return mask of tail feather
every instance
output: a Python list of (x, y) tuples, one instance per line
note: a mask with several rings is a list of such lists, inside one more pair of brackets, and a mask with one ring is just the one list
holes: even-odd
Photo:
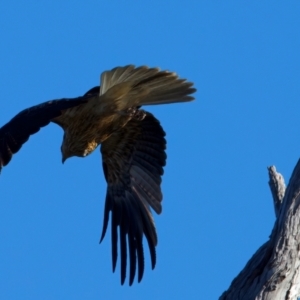
[(107, 93), (110, 99), (114, 99), (118, 104), (118, 109), (122, 110), (131, 107), (145, 105), (165, 104), (170, 103), (191, 101), (195, 98), (190, 95), (197, 90), (191, 86), (194, 84), (183, 79), (180, 79), (176, 73), (167, 71), (161, 71), (157, 68), (150, 68), (143, 66), (136, 68), (132, 65), (123, 67), (118, 67), (106, 72), (102, 73), (101, 78), (101, 82), (100, 95)]

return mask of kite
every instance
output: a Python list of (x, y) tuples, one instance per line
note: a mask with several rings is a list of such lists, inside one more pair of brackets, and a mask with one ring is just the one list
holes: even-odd
[(133, 283), (137, 269), (138, 283), (142, 279), (144, 271), (144, 261), (143, 236), (147, 239), (153, 270), (156, 263), (156, 255), (157, 235), (151, 209), (160, 214), (162, 210), (161, 178), (166, 161), (166, 146), (165, 133), (159, 122), (152, 114), (141, 109), (140, 106), (183, 102), (187, 102), (194, 99), (191, 95), (196, 91), (192, 83), (180, 78), (174, 73), (144, 66), (138, 67), (130, 65), (123, 67), (117, 67), (101, 74), (101, 86), (94, 87), (82, 96), (75, 98), (67, 98), (50, 101), (25, 109), (18, 114), (0, 129), (0, 170), (10, 162), (13, 154), (17, 153), (30, 136), (51, 122), (59, 125), (64, 131), (63, 140), (61, 148), (63, 162), (73, 156), (84, 157), (90, 154), (100, 145), (104, 175), (107, 182), (107, 187), (101, 243), (106, 233), (110, 216), (111, 223), (112, 265), (115, 272), (118, 254), (118, 242), (120, 251), (121, 284), (124, 284), (126, 277), (127, 259), (129, 259), (129, 286)]

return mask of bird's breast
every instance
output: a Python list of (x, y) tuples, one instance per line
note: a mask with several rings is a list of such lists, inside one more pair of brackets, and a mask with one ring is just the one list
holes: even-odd
[(76, 156), (85, 156), (92, 152), (96, 147), (107, 139), (113, 133), (119, 130), (126, 125), (130, 118), (128, 115), (115, 111), (112, 107), (106, 106), (106, 110), (101, 107), (101, 103), (92, 100), (91, 103), (68, 110), (63, 114), (63, 118), (61, 120), (65, 133), (64, 143), (69, 152)]

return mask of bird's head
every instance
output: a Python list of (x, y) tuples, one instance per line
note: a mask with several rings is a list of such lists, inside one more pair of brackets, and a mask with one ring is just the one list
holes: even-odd
[(62, 163), (63, 163), (69, 158), (75, 156), (80, 157), (84, 157), (88, 155), (93, 152), (98, 145), (94, 140), (87, 142), (86, 139), (74, 138), (72, 138), (72, 136), (65, 134), (63, 140), (61, 148), (62, 158)]
[(77, 154), (75, 150), (76, 148), (76, 144), (72, 140), (71, 136), (65, 133), (63, 139), (61, 147), (62, 159), (62, 163), (63, 163), (69, 158), (73, 156), (81, 156)]
[(61, 147), (62, 159), (62, 163), (63, 163), (69, 158), (73, 156), (74, 156), (74, 155), (67, 146), (63, 143)]

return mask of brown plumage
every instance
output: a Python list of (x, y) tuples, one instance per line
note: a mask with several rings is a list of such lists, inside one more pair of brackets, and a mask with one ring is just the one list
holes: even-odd
[(191, 82), (178, 78), (177, 74), (155, 68), (141, 67), (137, 68), (131, 66), (119, 67), (101, 74), (101, 87), (96, 87), (87, 92), (84, 96), (72, 99), (64, 99), (51, 101), (32, 107), (21, 112), (0, 129), (0, 169), (9, 163), (13, 154), (17, 152), (29, 137), (51, 121), (61, 126), (65, 130), (61, 149), (63, 161), (72, 156), (84, 157), (92, 152), (101, 144), (101, 150), (105, 177), (108, 185), (105, 205), (103, 229), (100, 242), (104, 238), (108, 224), (110, 212), (112, 217), (111, 224), (113, 270), (115, 270), (117, 259), (118, 238), (120, 242), (121, 266), (121, 284), (125, 282), (126, 274), (127, 256), (129, 256), (129, 285), (133, 283), (137, 264), (138, 270), (138, 281), (142, 280), (144, 269), (143, 235), (147, 239), (153, 268), (155, 267), (157, 238), (154, 222), (150, 207), (159, 215), (161, 208), (162, 195), (160, 185), (166, 158), (165, 150), (166, 146), (165, 134), (157, 119), (151, 114), (140, 109), (141, 105), (160, 104), (191, 101), (195, 98), (189, 95), (195, 92)]

